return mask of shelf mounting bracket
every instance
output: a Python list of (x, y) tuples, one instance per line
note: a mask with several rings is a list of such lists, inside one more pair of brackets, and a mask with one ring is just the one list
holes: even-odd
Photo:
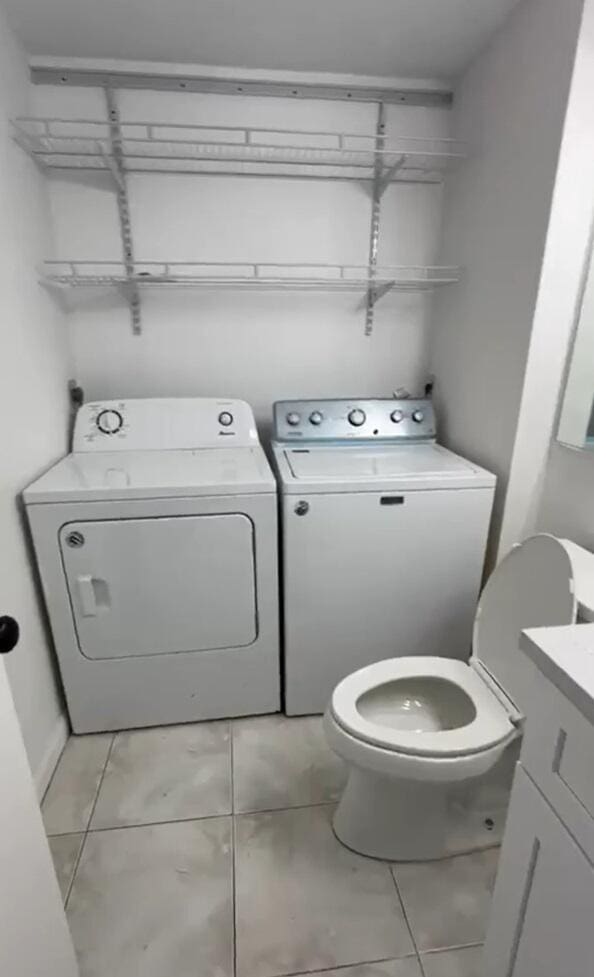
[(375, 285), (373, 290), (374, 296), (374, 304), (392, 289), (395, 285), (395, 281), (391, 281), (389, 282), (385, 282), (380, 285)]
[(403, 166), (406, 160), (406, 155), (401, 155), (398, 160), (393, 163), (390, 167), (382, 169), (382, 172), (379, 181), (378, 191), (380, 198), (382, 197), (391, 182), (393, 177)]
[(102, 142), (97, 142), (97, 151), (104, 161), (106, 168), (109, 172), (118, 190), (124, 192), (125, 190), (125, 182), (122, 174), (111, 155), (106, 150)]
[(140, 292), (135, 277), (135, 264), (128, 191), (122, 141), (122, 134), (119, 111), (115, 91), (107, 85), (104, 90), (107, 110), (112, 152), (108, 159), (108, 154), (105, 155), (105, 160), (116, 184), (116, 193), (124, 267), (128, 281), (124, 287), (130, 309), (133, 335), (141, 335), (141, 305)]
[(371, 218), (368, 263), (368, 282), (365, 313), (365, 336), (372, 336), (375, 304), (378, 297), (378, 289), (374, 282), (378, 259), (378, 252), (381, 212), (382, 184), (384, 180), (384, 170), (382, 158), (382, 152), (385, 142), (385, 104), (381, 101), (378, 106), (375, 141), (375, 153), (371, 200)]

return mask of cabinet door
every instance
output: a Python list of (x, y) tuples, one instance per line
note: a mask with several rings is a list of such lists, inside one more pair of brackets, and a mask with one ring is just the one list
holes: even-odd
[(516, 773), (493, 902), (492, 915), (485, 947), (484, 977), (584, 977), (594, 972), (594, 868), (520, 765)]

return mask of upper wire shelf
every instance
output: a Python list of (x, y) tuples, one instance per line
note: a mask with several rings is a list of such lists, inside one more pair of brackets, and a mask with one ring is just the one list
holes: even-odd
[(363, 291), (373, 288), (377, 298), (389, 291), (424, 291), (459, 281), (460, 269), (453, 266), (368, 266), (303, 263), (248, 263), (159, 261), (135, 261), (133, 274), (129, 275), (123, 262), (115, 261), (65, 260), (50, 260), (43, 263), (42, 279), (49, 284), (74, 287), (95, 286), (190, 286), (224, 288), (255, 288), (275, 290)]
[[(283, 176), (336, 179), (373, 179), (375, 166), (379, 158), (387, 182), (439, 183), (450, 166), (465, 158), (465, 146), (457, 140), (437, 138), (417, 138), (377, 139), (376, 135), (335, 132), (133, 121), (120, 123), (122, 158), (126, 171), (172, 173), (260, 176)], [(15, 140), (37, 161), (51, 168), (113, 171), (115, 162), (109, 123), (100, 120), (21, 117), (13, 121)]]

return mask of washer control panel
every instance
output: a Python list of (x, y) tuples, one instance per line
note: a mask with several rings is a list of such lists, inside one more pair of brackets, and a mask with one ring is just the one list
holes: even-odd
[(79, 410), (76, 419), (73, 442), (73, 451), (163, 450), (174, 449), (180, 450), (208, 447), (243, 446), (259, 442), (251, 408), (244, 401), (212, 398), (150, 398), (85, 403)]
[(274, 404), (274, 439), (281, 441), (391, 440), (432, 440), (436, 437), (434, 408), (431, 399), (405, 399), (282, 401)]

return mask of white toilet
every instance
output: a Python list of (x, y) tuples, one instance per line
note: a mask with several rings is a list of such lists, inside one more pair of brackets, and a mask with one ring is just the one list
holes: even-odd
[(336, 835), (346, 846), (366, 855), (397, 861), (434, 859), (495, 844), (501, 836), (523, 721), (531, 703), (530, 664), (519, 649), (520, 631), (530, 627), (564, 625), (576, 622), (578, 610), (594, 621), (594, 556), (571, 542), (537, 534), (511, 550), (490, 577), (477, 607), (470, 662), (437, 657), (399, 657), (377, 662), (346, 677), (335, 689), (323, 721), (329, 744), (352, 768), (333, 822)]

